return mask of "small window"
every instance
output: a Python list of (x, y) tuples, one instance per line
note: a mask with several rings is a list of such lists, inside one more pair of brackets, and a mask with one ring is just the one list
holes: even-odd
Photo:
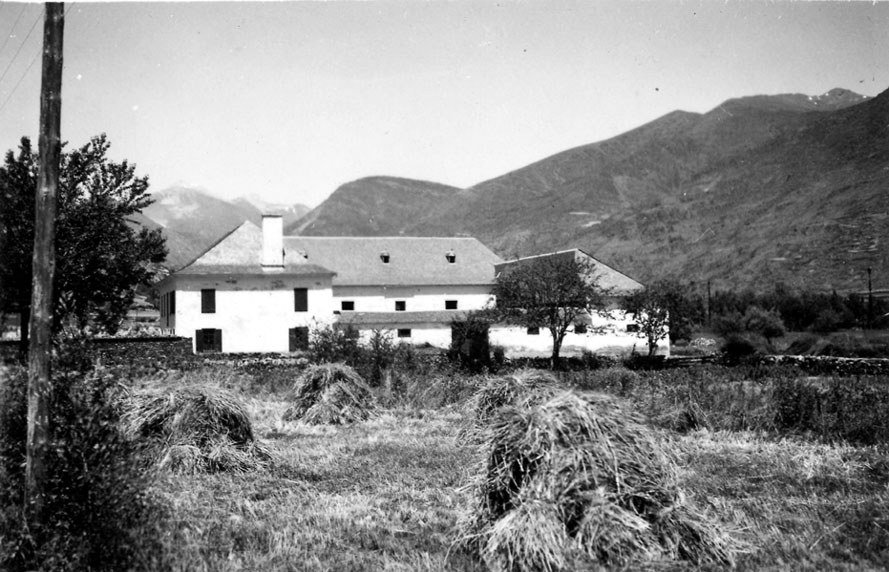
[(446, 258), (448, 262), (452, 264), (456, 262), (456, 256), (454, 252), (450, 251), (446, 253)]
[(531, 327), (527, 328), (527, 335), (539, 335), (540, 331), (539, 327)]
[(341, 310), (344, 311), (354, 311), (355, 307), (355, 305), (354, 301), (342, 301), (341, 304)]
[(456, 300), (446, 300), (445, 303), (445, 309), (448, 310), (457, 310), (458, 308), (458, 301)]
[(639, 332), (640, 328), (638, 324), (628, 324), (626, 330), (628, 332)]
[(412, 333), (411, 329), (409, 328), (399, 328), (401, 329), (397, 329), (397, 337), (400, 338), (410, 338)]
[(388, 251), (384, 251), (380, 253), (380, 256), (381, 260), (384, 264), (388, 264), (390, 261), (390, 255)]
[(305, 288), (294, 288), (294, 311), (299, 312), (308, 312), (308, 290)]
[(201, 289), (201, 313), (215, 313), (216, 309), (215, 296), (215, 289)]
[(406, 302), (404, 301), (395, 301), (395, 311), (406, 311)]
[(577, 334), (586, 334), (588, 330), (587, 329), (587, 325), (578, 323), (574, 325), (574, 333)]

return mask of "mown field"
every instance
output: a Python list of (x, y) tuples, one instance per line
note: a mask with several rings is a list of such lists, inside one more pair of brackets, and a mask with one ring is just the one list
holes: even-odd
[[(293, 398), (288, 389), (299, 368), (235, 368), (217, 364), (183, 373), (167, 372), (125, 381), (128, 390), (195, 385), (219, 387), (237, 396), (250, 416), (257, 441), (271, 453), (269, 464), (242, 471), (153, 471), (149, 495), (164, 508), (164, 516), (151, 523), (159, 539), (142, 567), (161, 570), (307, 570), (486, 570), (481, 560), (461, 543), (462, 522), (475, 507), (470, 482), (485, 462), (485, 450), (465, 432), (475, 415), (470, 396), (489, 376), (417, 368), (399, 375), (388, 374), (373, 391), (381, 411), (369, 420), (347, 425), (314, 425), (282, 419)], [(678, 468), (679, 483), (688, 500), (731, 538), (737, 570), (884, 570), (889, 557), (889, 378), (815, 379), (785, 368), (705, 366), (688, 370), (636, 372), (619, 367), (562, 374), (561, 381), (577, 391), (603, 392), (618, 396), (639, 412)], [(698, 570), (692, 563), (672, 560), (600, 566), (604, 569)], [(843, 407), (826, 406), (839, 400)]]
[[(394, 403), (375, 419), (350, 426), (314, 426), (280, 420), (288, 404), (285, 391), (254, 391), (244, 397), (260, 438), (274, 451), (277, 460), (271, 469), (241, 474), (167, 474), (156, 488), (174, 508), (165, 561), (176, 570), (483, 570), (477, 558), (456, 546), (459, 521), (473, 505), (467, 485), (483, 453), (460, 434), (472, 413), (461, 398), (467, 391), (453, 380), (454, 402), (428, 409), (415, 397)], [(709, 413), (714, 430), (676, 427), (678, 400), (646, 388), (647, 374), (610, 370), (573, 375), (576, 385), (628, 395), (637, 383), (638, 408), (644, 409), (679, 466), (682, 485), (694, 504), (718, 521), (738, 543), (737, 570), (880, 570), (889, 562), (889, 456), (882, 444), (859, 445), (821, 439), (810, 432), (718, 429), (740, 414), (725, 409), (731, 402), (753, 414), (756, 406), (748, 394), (745, 402), (723, 396), (720, 404), (697, 398), (701, 417)], [(718, 371), (657, 373), (700, 378), (753, 378), (750, 383), (763, 387), (764, 372)], [(686, 562), (651, 563), (651, 569), (691, 569)], [(717, 408), (724, 408), (724, 418), (717, 419)], [(230, 375), (227, 386), (239, 383)]]

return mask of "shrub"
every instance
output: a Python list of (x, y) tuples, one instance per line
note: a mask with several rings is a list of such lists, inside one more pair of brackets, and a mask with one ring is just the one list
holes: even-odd
[(731, 334), (727, 336), (721, 348), (724, 359), (727, 363), (732, 365), (737, 364), (759, 353), (758, 347), (750, 338), (740, 334)]
[(344, 328), (327, 325), (322, 325), (311, 330), (309, 338), (309, 357), (312, 362), (318, 364), (343, 362), (354, 366), (360, 358), (359, 336), (357, 331), (350, 327)]
[(156, 570), (162, 524), (167, 518), (164, 508), (149, 491), (153, 474), (140, 466), (140, 446), (127, 438), (119, 428), (117, 379), (102, 372), (80, 373), (54, 377), (50, 409), (53, 432), (47, 451), (44, 511), (52, 520), (44, 530), (28, 530), (22, 520), (26, 423), (26, 375), (24, 370), (0, 371), (0, 532), (0, 568), (7, 570)]
[[(490, 320), (481, 312), (471, 312), (462, 320), (455, 320), (451, 322), (452, 332), (452, 341), (449, 351), (449, 357), (460, 364), (466, 370), (475, 373), (479, 373), (492, 365), (489, 337)], [(500, 361), (502, 364), (502, 347)]]
[(464, 543), (479, 555), (491, 569), (517, 571), (534, 570), (589, 569), (592, 563), (622, 566), (634, 562), (667, 558), (688, 560), (697, 565), (731, 565), (733, 548), (713, 524), (684, 502), (674, 463), (656, 442), (652, 433), (625, 404), (601, 394), (579, 395), (566, 391), (541, 404), (525, 408), (504, 408), (493, 419), (484, 443), (485, 457), (479, 468), (474, 487), (476, 498), (474, 511), (463, 520)]
[(346, 365), (333, 363), (309, 367), (298, 379), (292, 390), (291, 406), (284, 412), (283, 421), (299, 420), (309, 424), (346, 424), (366, 420), (376, 414), (376, 403), (370, 388), (354, 369)]
[(757, 306), (751, 306), (744, 314), (743, 322), (745, 330), (759, 335), (763, 337), (770, 343), (773, 338), (782, 336), (786, 333), (784, 324), (779, 314), (764, 309)]
[(128, 399), (128, 406), (123, 418), (127, 432), (135, 438), (144, 439), (150, 444), (149, 454), (158, 467), (187, 473), (227, 471), (244, 472), (267, 466), (271, 460), (271, 452), (255, 440), (251, 421), (245, 408), (231, 393), (217, 386), (201, 385), (187, 388), (146, 390), (135, 394)]
[(391, 331), (375, 330), (371, 333), (366, 349), (358, 360), (360, 369), (364, 370), (364, 376), (369, 382), (371, 386), (379, 386), (383, 379), (384, 372), (391, 367), (398, 351), (398, 347), (393, 341)]

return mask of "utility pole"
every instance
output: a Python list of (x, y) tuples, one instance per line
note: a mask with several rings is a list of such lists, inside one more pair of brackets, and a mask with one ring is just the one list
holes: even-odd
[(39, 533), (45, 520), (44, 509), (45, 484), (47, 471), (46, 456), (50, 435), (51, 353), (52, 349), (53, 291), (52, 285), (55, 266), (55, 225), (60, 167), (61, 144), (60, 133), (64, 14), (64, 3), (49, 3), (45, 5), (39, 136), (39, 168), (35, 202), (35, 225), (31, 311), (29, 326), (31, 339), (29, 349), (27, 442), (24, 508), (27, 521), (34, 531)]

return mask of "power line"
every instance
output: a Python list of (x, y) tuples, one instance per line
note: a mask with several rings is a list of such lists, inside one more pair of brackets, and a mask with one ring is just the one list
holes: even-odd
[(0, 46), (0, 53), (2, 53), (8, 43), (10, 38), (22, 16), (24, 12), (26, 4), (22, 4), (17, 17), (5, 39), (2, 46)]
[(38, 50), (27, 67), (24, 72), (21, 76), (18, 81), (12, 89), (7, 97), (0, 106), (0, 113), (4, 109), (6, 105), (10, 100), (35, 63), (42, 52), (42, 50)]
[[(38, 49), (27, 67), (15, 85), (9, 93), (5, 100), (0, 105), (0, 113), (4, 109), (16, 91), (38, 59), (42, 52), (42, 45), (40, 50)], [(67, 16), (73, 6), (75, 2), (70, 2), (65, 11), (65, 18)], [(43, 12), (37, 15), (39, 20)], [(24, 41), (19, 49), (19, 52), (24, 44)], [(24, 40), (27, 41), (27, 36)], [(32, 32), (34, 28), (32, 25)], [(30, 36), (30, 30), (28, 36)], [(16, 52), (16, 56), (19, 54)], [(7, 71), (9, 68), (7, 66)], [(2, 80), (1, 76), (0, 80)]]
[(19, 47), (15, 54), (12, 58), (4, 71), (0, 77), (0, 84), (6, 76), (12, 65), (20, 53), (22, 49), (27, 42), (40, 19), (43, 14), (43, 11), (40, 11), (34, 21), (28, 33), (25, 38), (19, 46)]

